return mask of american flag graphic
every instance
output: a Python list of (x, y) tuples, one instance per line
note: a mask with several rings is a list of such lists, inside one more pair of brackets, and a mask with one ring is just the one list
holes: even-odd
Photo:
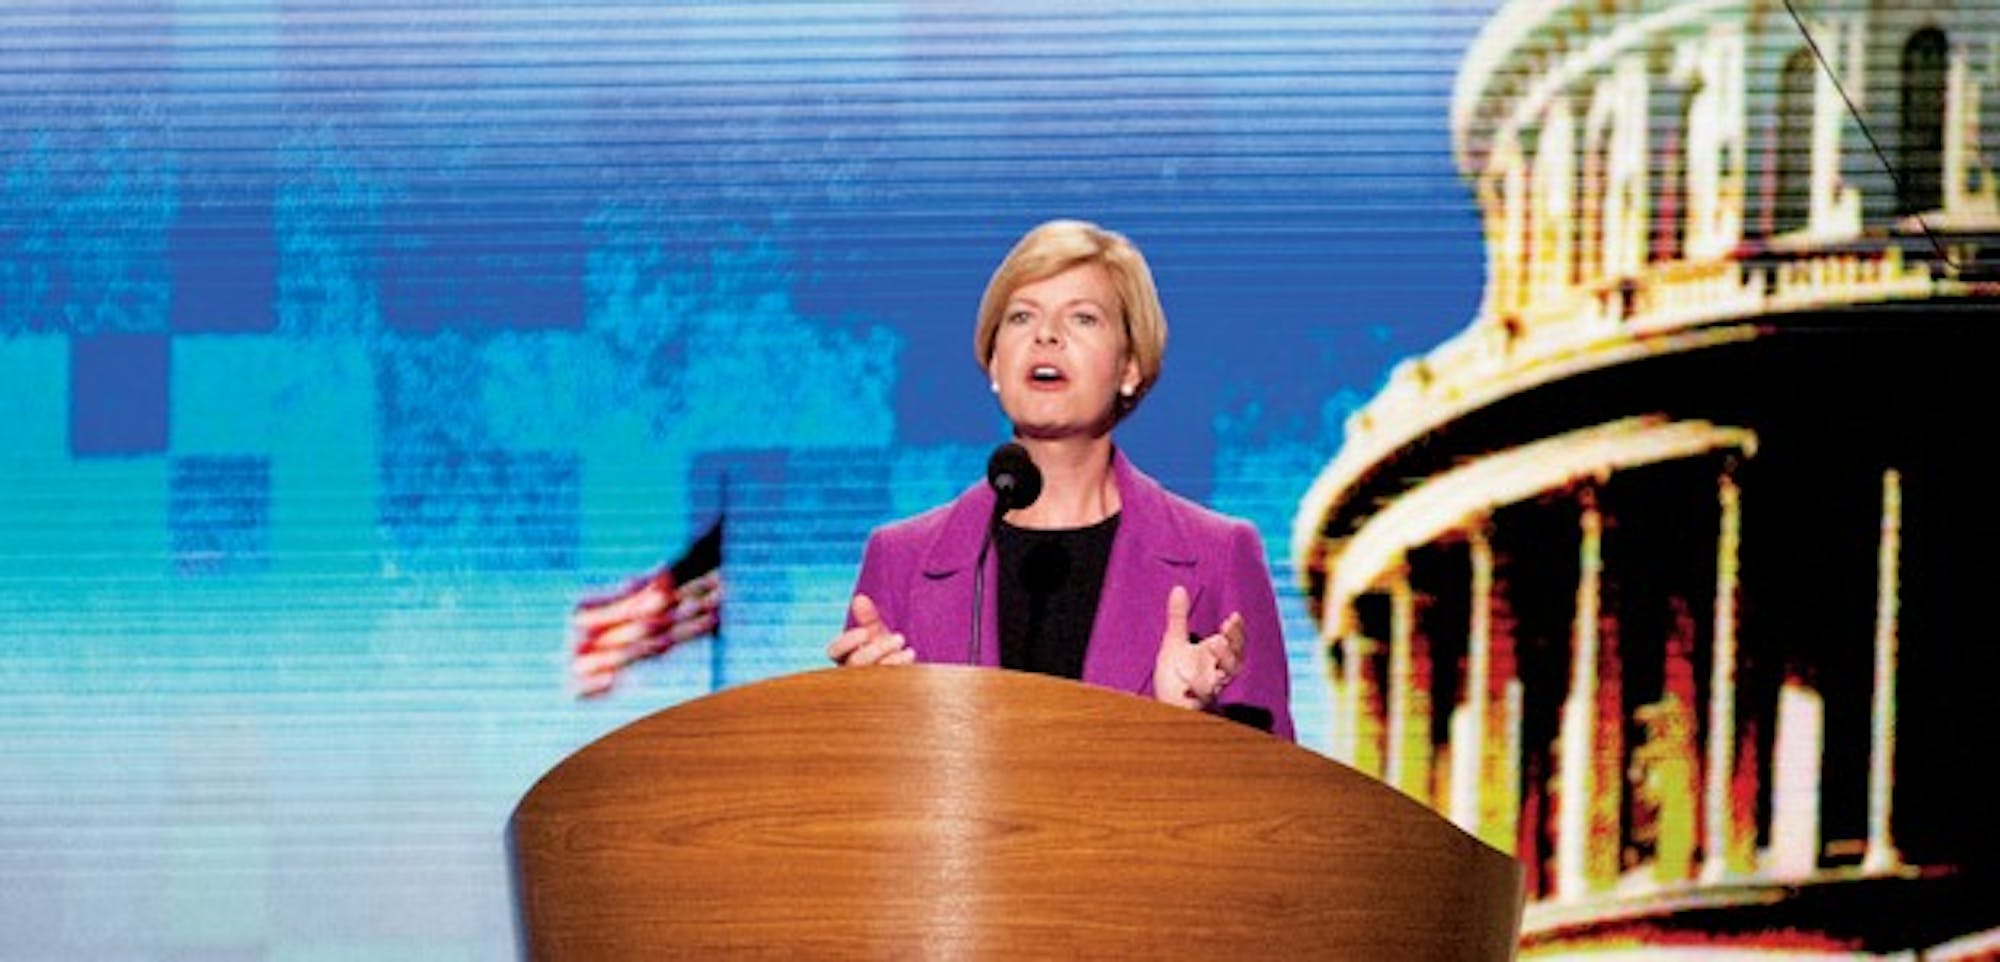
[(714, 634), (719, 628), (722, 596), (721, 557), (723, 524), (720, 518), (676, 560), (632, 579), (615, 590), (587, 597), (575, 604), (570, 617), (571, 635), (570, 686), (579, 698), (603, 696), (614, 687), (624, 667), (661, 654), (686, 641)]

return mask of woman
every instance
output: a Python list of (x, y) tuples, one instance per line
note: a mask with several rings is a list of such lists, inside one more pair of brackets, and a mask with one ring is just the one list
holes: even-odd
[(874, 531), (865, 552), (846, 628), (828, 645), (827, 655), (842, 666), (969, 661), (974, 655), (969, 629), (975, 597), (983, 596), (980, 631), (979, 663), (1059, 675), (1237, 718), (1289, 739), (1294, 737), (1283, 639), (1261, 539), (1254, 527), (1173, 495), (1129, 463), (1112, 442), (1112, 429), (1135, 409), (1159, 376), (1167, 329), (1157, 292), (1142, 254), (1123, 236), (1092, 224), (1061, 219), (1038, 226), (1021, 239), (995, 271), (980, 303), (974, 350), (1008, 419), (1044, 479), (1041, 496), (1002, 515), (983, 574), (977, 571), (997, 496), (987, 484), (975, 485), (948, 504)]

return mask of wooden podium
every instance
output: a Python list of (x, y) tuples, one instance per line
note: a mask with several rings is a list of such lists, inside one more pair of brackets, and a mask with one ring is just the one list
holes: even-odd
[(732, 689), (661, 711), (605, 736), (562, 761), (524, 796), (508, 829), (524, 954), (535, 961), (753, 956), (788, 958), (1032, 958), (1511, 959), (1519, 933), (1523, 877), (1519, 864), (1394, 790), (1323, 756), (1230, 721), (1068, 681), (1007, 671), (948, 665), (821, 670)]

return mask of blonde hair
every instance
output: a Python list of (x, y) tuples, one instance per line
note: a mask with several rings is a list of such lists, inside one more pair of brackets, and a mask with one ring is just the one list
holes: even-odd
[(983, 372), (990, 365), (1003, 313), (1015, 290), (1079, 266), (1095, 263), (1106, 270), (1121, 300), (1128, 355), (1137, 365), (1140, 381), (1132, 397), (1118, 396), (1117, 413), (1120, 419), (1134, 410), (1159, 377), (1167, 339), (1167, 326), (1161, 302), (1145, 258), (1126, 236), (1085, 221), (1064, 219), (1045, 222), (1024, 235), (996, 268), (981, 298), (974, 338), (975, 355)]

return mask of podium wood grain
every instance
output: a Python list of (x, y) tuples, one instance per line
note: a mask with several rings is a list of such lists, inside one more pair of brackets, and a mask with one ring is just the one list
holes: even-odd
[(518, 805), (508, 830), (524, 949), (533, 960), (649, 959), (667, 957), (930, 958), (1199, 958), (1504, 959), (1512, 957), (1521, 915), (1522, 873), (1517, 863), (1402, 795), (1329, 759), (1235, 723), (1059, 679), (989, 669), (916, 666), (827, 670), (771, 680), (697, 699), (641, 719), (579, 750), (544, 776)]

